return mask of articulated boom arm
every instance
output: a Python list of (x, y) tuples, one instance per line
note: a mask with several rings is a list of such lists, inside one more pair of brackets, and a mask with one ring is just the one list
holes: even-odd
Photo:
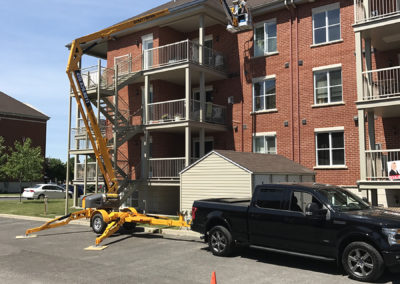
[[(124, 22), (83, 37), (77, 39), (72, 42), (72, 44), (66, 71), (68, 76), (75, 99), (76, 99), (79, 111), (83, 120), (90, 140), (106, 185), (108, 194), (118, 194), (118, 182), (114, 172), (106, 143), (106, 139), (102, 136), (85, 87), (82, 78), (79, 65), (84, 51), (82, 49), (81, 44), (100, 39), (108, 38), (114, 33), (125, 30), (138, 24), (146, 22), (168, 14), (169, 10), (166, 9), (153, 13)], [(84, 103), (82, 105), (82, 99)]]
[(237, 19), (235, 24), (234, 22), (234, 18), (230, 8), (225, 0), (219, 0), (222, 7), (225, 13), (228, 20), (228, 24), (236, 26), (237, 24)]

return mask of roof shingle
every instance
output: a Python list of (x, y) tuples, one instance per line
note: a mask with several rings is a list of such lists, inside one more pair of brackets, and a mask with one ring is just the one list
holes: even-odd
[(9, 96), (2, 92), (0, 92), (0, 115), (11, 116), (17, 116), (27, 118), (32, 118), (42, 120), (46, 120), (46, 122), (49, 118), (49, 117), (35, 109)]

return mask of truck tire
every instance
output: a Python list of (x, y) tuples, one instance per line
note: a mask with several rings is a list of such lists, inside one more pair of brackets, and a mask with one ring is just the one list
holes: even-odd
[(381, 276), (384, 271), (384, 264), (383, 259), (379, 252), (375, 248), (369, 244), (364, 242), (352, 242), (344, 249), (342, 257), (342, 263), (343, 267), (348, 274), (350, 278), (360, 281), (367, 282), (375, 281)]
[(230, 232), (225, 227), (221, 226), (215, 226), (209, 231), (208, 242), (209, 248), (214, 255), (219, 256), (227, 256), (231, 253), (233, 245), (233, 240)]
[(97, 234), (103, 234), (107, 226), (107, 225), (104, 221), (101, 213), (97, 213), (92, 217), (91, 221), (91, 225), (93, 232), (95, 232)]

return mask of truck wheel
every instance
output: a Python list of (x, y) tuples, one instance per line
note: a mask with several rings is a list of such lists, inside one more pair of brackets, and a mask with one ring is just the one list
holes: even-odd
[(353, 242), (348, 245), (344, 250), (342, 257), (342, 263), (343, 267), (348, 274), (350, 278), (360, 281), (369, 282), (376, 280), (380, 277), (384, 270), (384, 264), (383, 259), (379, 252), (375, 248), (369, 244), (364, 242)]
[(93, 231), (97, 234), (103, 234), (107, 226), (107, 225), (104, 221), (101, 213), (97, 213), (92, 217), (91, 222), (91, 226)]
[(221, 226), (215, 226), (209, 231), (209, 235), (208, 240), (209, 247), (212, 253), (217, 256), (227, 256), (231, 253), (232, 247), (233, 242), (231, 234), (225, 227)]

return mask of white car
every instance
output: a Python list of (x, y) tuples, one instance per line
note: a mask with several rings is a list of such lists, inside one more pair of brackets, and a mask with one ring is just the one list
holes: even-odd
[[(42, 199), (46, 196), (49, 198), (60, 199), (65, 198), (65, 189), (60, 186), (53, 184), (38, 184), (32, 187), (26, 188), (25, 187), (22, 197), (29, 199), (27, 200), (36, 199)], [(69, 192), (69, 197), (71, 197), (71, 195)]]

